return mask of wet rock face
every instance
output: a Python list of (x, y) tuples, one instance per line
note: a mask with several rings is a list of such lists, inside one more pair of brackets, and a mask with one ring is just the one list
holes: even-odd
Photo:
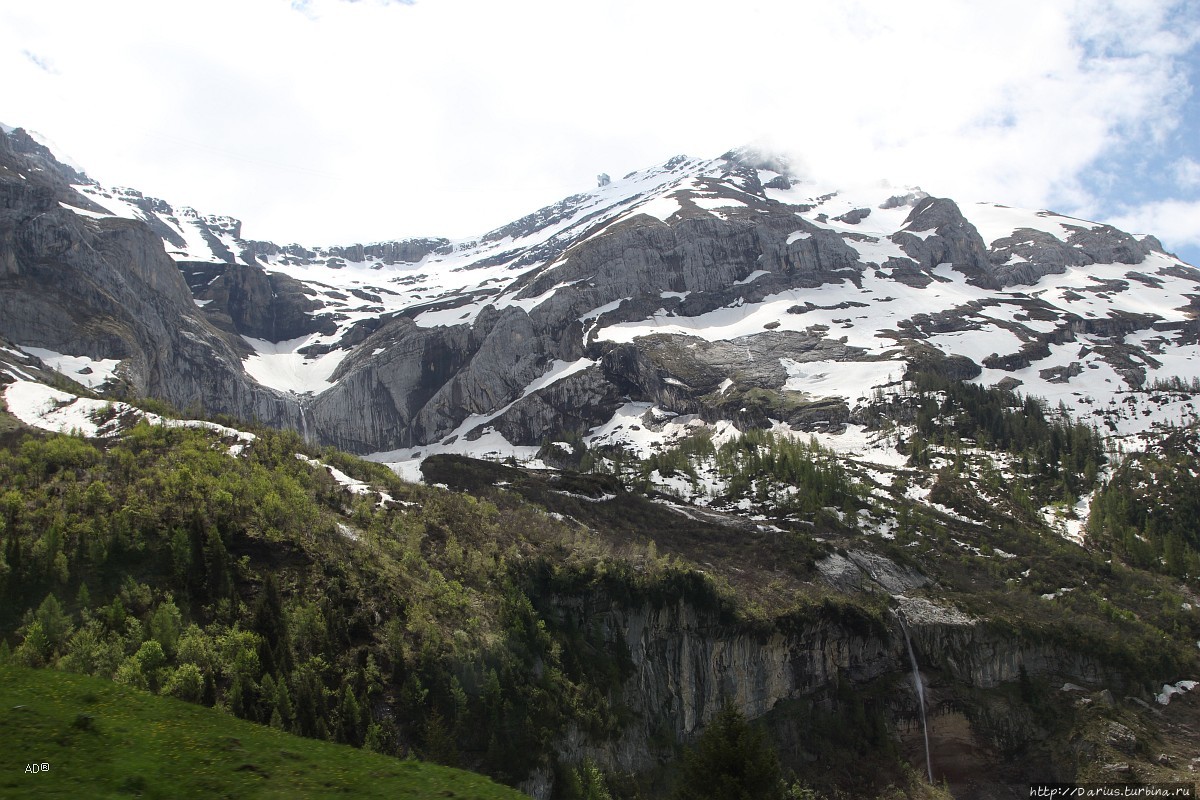
[(599, 631), (610, 647), (628, 653), (629, 675), (620, 691), (620, 702), (629, 710), (631, 721), (616, 740), (596, 744), (575, 730), (561, 745), (568, 760), (589, 756), (611, 769), (636, 773), (656, 766), (658, 759), (671, 751), (664, 733), (677, 742), (691, 741), (726, 704), (733, 704), (753, 720), (768, 713), (781, 701), (808, 695), (835, 685), (840, 678), (867, 682), (896, 667), (898, 654), (891, 640), (821, 622), (790, 632), (757, 630), (728, 623), (685, 602), (627, 607), (601, 597), (564, 599), (560, 613), (588, 629)]
[(599, 367), (593, 367), (559, 381), (519, 402), (495, 421), (495, 428), (510, 442), (520, 445), (538, 445), (546, 436), (561, 432), (583, 432), (605, 423), (625, 400)]
[(312, 400), (309, 409), (310, 426), (322, 432), (323, 441), (353, 452), (369, 452), (410, 446), (427, 442), (421, 435), (435, 436), (434, 431), (423, 431), (415, 420), (425, 411), (424, 425), (437, 425), (442, 414), (437, 435), (444, 436), (457, 426), (455, 412), (448, 401), (433, 403), (433, 399), (460, 370), (477, 347), (472, 341), (472, 331), (465, 326), (422, 328), (406, 318), (396, 318), (365, 340), (362, 351), (368, 355), (378, 348), (384, 351), (378, 356), (363, 356), (347, 359), (336, 372), (337, 384)]
[[(593, 414), (612, 404), (600, 401), (611, 393), (607, 387), (591, 387), (581, 378), (563, 386), (553, 385), (535, 396), (524, 397), (525, 388), (549, 369), (554, 361), (580, 358), (578, 343), (560, 343), (552, 335), (539, 332), (527, 313), (518, 306), (499, 311), (485, 310), (472, 326), (422, 328), (403, 316), (389, 321), (365, 339), (357, 353), (346, 359), (336, 372), (337, 384), (311, 401), (312, 425), (322, 432), (323, 441), (359, 453), (422, 445), (451, 435), (470, 415), (496, 413), (496, 423), (525, 443), (536, 444), (547, 434), (573, 425), (596, 425)], [(551, 410), (594, 400), (601, 405), (577, 408), (560, 423), (550, 419)], [(474, 429), (460, 432), (471, 436)]]
[(1050, 676), (1094, 686), (1120, 678), (1093, 657), (1054, 646), (1037, 645), (997, 634), (982, 623), (931, 622), (912, 626), (913, 643), (923, 667), (940, 669), (967, 685), (983, 688), (991, 688), (1018, 680), (1022, 669), (1031, 677)]

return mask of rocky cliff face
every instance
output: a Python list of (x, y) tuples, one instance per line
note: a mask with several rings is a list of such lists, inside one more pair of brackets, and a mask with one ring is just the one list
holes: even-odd
[(269, 342), (277, 342), (300, 338), (317, 333), (333, 333), (337, 327), (330, 315), (321, 313), (323, 306), (312, 298), (313, 291), (298, 281), (282, 274), (269, 273), (241, 263), (179, 262), (197, 305), (203, 308), (207, 319), (222, 330)]
[(93, 203), (72, 190), (70, 182), (81, 176), (34, 151), (18, 131), (0, 139), (0, 324), (6, 337), (19, 344), (96, 359), (119, 359), (119, 384), (108, 387), (115, 395), (156, 396), (181, 407), (195, 406), (281, 425), (295, 424), (295, 400), (249, 380), (241, 369), (241, 348), (202, 318), (181, 272), (164, 251), (163, 242), (150, 227), (136, 220), (104, 217)]
[[(1012, 746), (1037, 735), (1035, 731), (998, 731), (1007, 723), (1001, 718), (967, 720), (959, 698), (1021, 680), (1021, 675), (1059, 685), (1065, 680), (1097, 690), (1108, 687), (1119, 691), (1123, 678), (1089, 655), (1050, 645), (1040, 645), (994, 630), (986, 623), (918, 598), (898, 598), (897, 612), (883, 620), (840, 620), (829, 614), (771, 625), (736, 623), (684, 600), (626, 605), (601, 595), (558, 598), (558, 618), (581, 630), (599, 631), (609, 648), (627, 658), (627, 677), (614, 700), (627, 710), (628, 723), (614, 740), (596, 741), (575, 727), (556, 748), (567, 764), (590, 759), (616, 775), (646, 773), (675, 758), (677, 744), (693, 741), (717, 712), (730, 703), (751, 719), (766, 718), (785, 730), (787, 714), (778, 713), (790, 703), (799, 702), (836, 709), (838, 692), (865, 692), (869, 686), (890, 682), (897, 684), (891, 704), (894, 725), (920, 739), (922, 735), (900, 615), (905, 618), (924, 680), (937, 684), (928, 702), (930, 717), (945, 718), (931, 726), (933, 748), (961, 739), (986, 750), (990, 740), (1003, 734)], [(549, 775), (538, 775), (525, 787), (538, 796), (549, 796)], [(812, 732), (799, 732), (801, 742)], [(879, 568), (877, 556), (869, 566)]]

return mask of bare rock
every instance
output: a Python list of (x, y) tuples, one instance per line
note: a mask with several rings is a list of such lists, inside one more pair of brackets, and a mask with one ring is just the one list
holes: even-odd
[(1137, 742), (1134, 732), (1123, 724), (1111, 721), (1105, 731), (1105, 742), (1120, 752), (1130, 755), (1134, 752)]
[(871, 214), (870, 208), (856, 208), (841, 215), (833, 219), (843, 222), (850, 225), (856, 225)]

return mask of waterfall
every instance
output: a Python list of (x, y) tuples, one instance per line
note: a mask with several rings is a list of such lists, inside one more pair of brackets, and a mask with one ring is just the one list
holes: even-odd
[(896, 611), (895, 615), (900, 625), (905, 641), (907, 650), (911, 665), (913, 680), (919, 701), (920, 715), (924, 738), (927, 772), (930, 784), (934, 783), (932, 771), (931, 760), (923, 684), (905, 620), (902, 612)]
[(298, 402), (300, 415), (301, 433), (303, 439), (306, 444), (311, 444), (311, 440), (310, 436), (303, 402)]

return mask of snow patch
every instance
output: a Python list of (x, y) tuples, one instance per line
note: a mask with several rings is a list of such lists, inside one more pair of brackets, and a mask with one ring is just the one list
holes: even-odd
[(772, 273), (769, 271), (760, 269), (752, 272), (744, 278), (734, 282), (734, 285), (746, 285), (751, 283), (758, 279), (758, 278)]
[(94, 359), (81, 355), (77, 356), (67, 355), (43, 348), (24, 346), (20, 346), (23, 351), (38, 358), (49, 367), (80, 384), (94, 389), (116, 378), (115, 370), (120, 363), (119, 359)]
[(60, 201), (59, 205), (63, 208), (72, 212), (82, 217), (94, 219), (100, 219), (113, 218), (115, 215), (96, 212), (69, 205)]
[(869, 400), (873, 389), (894, 383), (903, 376), (908, 364), (902, 360), (864, 361), (822, 361), (798, 362), (789, 358), (781, 358), (780, 362), (789, 375), (782, 389), (790, 391), (800, 391), (815, 397), (840, 396), (845, 397), (852, 403)]
[(335, 385), (330, 379), (340, 362), (349, 354), (349, 350), (335, 350), (319, 356), (307, 356), (298, 351), (311, 343), (317, 336), (309, 335), (275, 343), (249, 337), (242, 337), (256, 352), (243, 360), (243, 369), (255, 380), (265, 386), (297, 394), (321, 392)]
[(354, 495), (378, 494), (380, 498), (378, 505), (382, 506), (388, 502), (394, 502), (393, 498), (387, 493), (373, 489), (369, 484), (353, 478), (334, 467), (300, 453), (296, 453), (294, 457), (316, 468), (324, 468), (338, 484)]
[(1162, 705), (1167, 705), (1175, 694), (1182, 694), (1195, 688), (1200, 682), (1192, 680), (1183, 680), (1173, 684), (1164, 684), (1161, 692), (1156, 695), (1157, 702)]
[[(212, 431), (224, 438), (236, 439), (241, 445), (248, 445), (257, 438), (254, 434), (203, 420), (184, 420), (168, 419), (121, 402), (84, 398), (31, 381), (16, 381), (5, 388), (4, 396), (9, 412), (26, 424), (47, 431), (61, 433), (74, 433), (89, 438), (105, 438), (118, 435), (125, 429), (123, 420), (133, 416), (154, 426), (199, 428)], [(102, 423), (97, 422), (98, 417), (108, 418)]]
[(678, 200), (669, 196), (655, 198), (635, 207), (633, 214), (645, 214), (656, 218), (664, 222), (674, 215), (680, 212), (682, 208)]

